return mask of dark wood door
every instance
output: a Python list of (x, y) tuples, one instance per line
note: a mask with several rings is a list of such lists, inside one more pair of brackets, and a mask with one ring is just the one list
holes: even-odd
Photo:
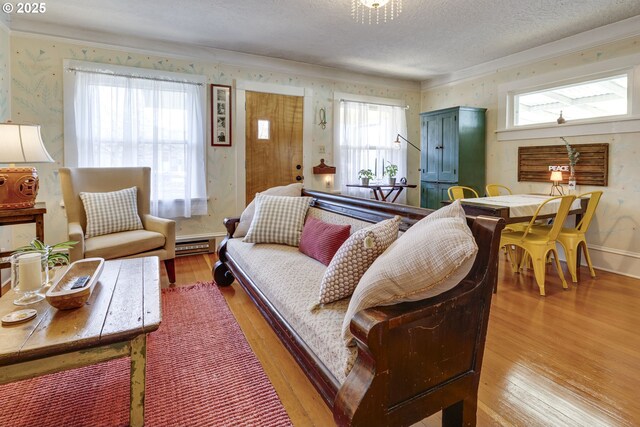
[(256, 193), (275, 186), (286, 185), (303, 180), (303, 97), (254, 92), (246, 91), (246, 204), (251, 203)]

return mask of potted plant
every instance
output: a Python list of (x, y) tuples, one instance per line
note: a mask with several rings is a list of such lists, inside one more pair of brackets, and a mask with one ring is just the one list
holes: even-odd
[(559, 138), (563, 141), (566, 147), (569, 161), (570, 172), (570, 176), (568, 180), (568, 185), (570, 192), (575, 191), (576, 187), (575, 167), (579, 159), (580, 153), (572, 147), (564, 137)]
[(362, 169), (358, 172), (358, 176), (361, 181), (361, 184), (365, 186), (369, 185), (369, 181), (373, 178), (373, 172), (369, 169)]
[(398, 166), (389, 162), (387, 162), (389, 163), (385, 166), (384, 171), (387, 177), (387, 181), (389, 185), (395, 185), (396, 176), (398, 172)]
[(37, 239), (33, 239), (29, 244), (16, 249), (13, 253), (19, 253), (38, 252), (45, 251), (47, 254), (48, 266), (50, 271), (54, 273), (49, 275), (50, 283), (52, 282), (58, 269), (63, 266), (69, 264), (69, 255), (67, 251), (79, 242), (75, 241), (70, 241), (62, 242), (52, 245), (47, 245)]

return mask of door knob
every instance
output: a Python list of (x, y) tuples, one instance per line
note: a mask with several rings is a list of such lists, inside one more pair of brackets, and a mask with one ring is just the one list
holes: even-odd
[(298, 175), (297, 177), (296, 175), (296, 180), (299, 181), (300, 181), (304, 178), (302, 176)]

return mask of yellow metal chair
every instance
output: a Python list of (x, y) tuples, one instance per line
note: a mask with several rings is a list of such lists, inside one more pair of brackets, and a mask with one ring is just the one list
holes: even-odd
[[(513, 246), (523, 249), (531, 258), (535, 277), (540, 291), (540, 295), (545, 296), (545, 290), (546, 260), (549, 253), (553, 254), (557, 271), (562, 283), (563, 288), (568, 288), (562, 269), (559, 262), (556, 246), (556, 240), (561, 230), (563, 224), (570, 210), (572, 204), (575, 199), (575, 195), (569, 195), (551, 198), (540, 204), (537, 209), (527, 227), (524, 231), (503, 231), (501, 238), (501, 246), (506, 246), (511, 262), (513, 271), (518, 272), (519, 266), (515, 261), (515, 256)], [(553, 225), (551, 225), (546, 233), (540, 232), (533, 232), (532, 229), (539, 214), (543, 207), (554, 200), (560, 200), (560, 205), (555, 217)]]
[(502, 194), (500, 193), (505, 193), (509, 195), (513, 194), (510, 188), (500, 184), (489, 184), (485, 186), (486, 194), (486, 195), (490, 197), (500, 196)]
[(472, 188), (464, 186), (453, 186), (448, 188), (448, 195), (450, 200), (453, 201), (465, 198), (465, 191), (472, 193), (474, 198), (478, 198), (479, 196), (476, 190)]
[[(585, 235), (589, 227), (603, 192), (601, 190), (580, 194), (578, 198), (590, 197), (585, 213), (582, 218), (575, 228), (562, 228), (557, 237), (557, 241), (561, 244), (565, 252), (568, 269), (571, 275), (573, 283), (577, 283), (577, 256), (581, 246), (583, 249), (586, 261), (592, 277), (596, 277), (592, 264), (588, 250)], [(539, 233), (543, 234), (549, 231), (550, 226), (539, 226), (537, 225), (532, 228), (533, 233)]]

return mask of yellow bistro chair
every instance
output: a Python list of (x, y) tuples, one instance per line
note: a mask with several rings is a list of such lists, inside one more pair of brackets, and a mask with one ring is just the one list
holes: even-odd
[(486, 195), (490, 197), (500, 196), (503, 192), (509, 195), (513, 194), (510, 188), (500, 184), (489, 184), (485, 186), (486, 194)]
[(478, 198), (479, 196), (476, 190), (472, 188), (463, 186), (452, 186), (448, 188), (448, 195), (450, 200), (453, 201), (465, 198), (465, 191), (472, 193), (474, 198)]
[[(524, 231), (503, 231), (501, 238), (501, 246), (506, 246), (514, 272), (518, 272), (519, 266), (515, 263), (513, 245), (522, 249), (530, 256), (533, 265), (534, 273), (541, 295), (545, 296), (545, 285), (546, 263), (547, 256), (551, 253), (554, 256), (555, 264), (564, 289), (568, 288), (562, 269), (559, 262), (556, 246), (556, 240), (561, 230), (563, 224), (571, 208), (572, 203), (575, 199), (575, 195), (569, 195), (551, 198), (540, 204), (537, 209), (527, 227)], [(551, 225), (546, 233), (539, 232), (535, 233), (532, 230), (535, 224), (537, 217), (544, 206), (555, 200), (560, 200), (560, 205), (555, 217), (553, 225)]]
[[(580, 221), (575, 228), (562, 228), (557, 237), (557, 241), (561, 244), (565, 252), (568, 269), (571, 275), (573, 283), (577, 283), (577, 256), (581, 246), (583, 249), (586, 261), (592, 277), (596, 277), (589, 254), (585, 236), (592, 220), (596, 209), (603, 192), (601, 190), (580, 194), (578, 198), (590, 197), (585, 213)], [(537, 225), (532, 228), (533, 233), (545, 233), (549, 231), (550, 226), (539, 226)]]

